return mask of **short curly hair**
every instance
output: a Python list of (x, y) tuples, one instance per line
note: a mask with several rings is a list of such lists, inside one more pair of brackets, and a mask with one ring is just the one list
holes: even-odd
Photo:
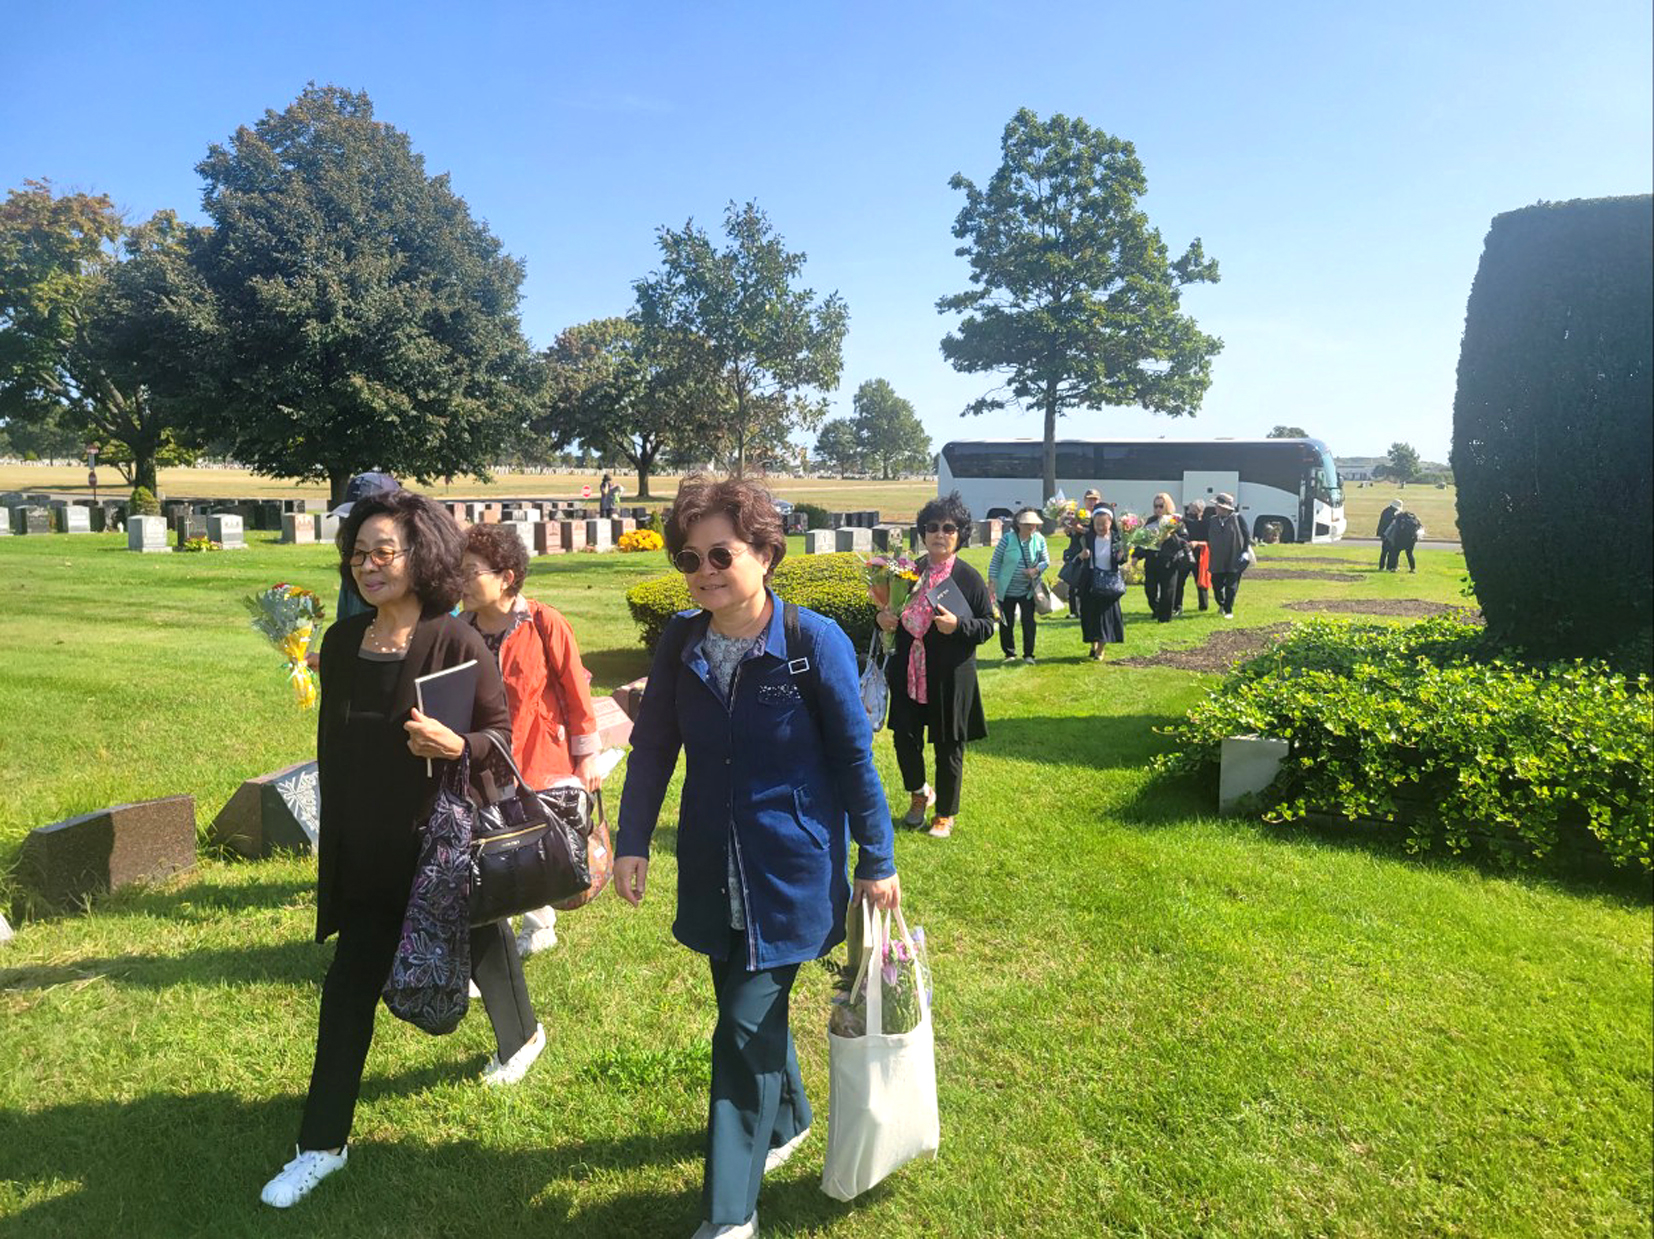
[(741, 540), (756, 549), (770, 550), (768, 573), (772, 573), (785, 557), (787, 546), (783, 522), (770, 493), (762, 487), (748, 480), (736, 478), (719, 481), (701, 476), (690, 476), (681, 484), (671, 507), (666, 511), (663, 531), (667, 558), (674, 561), (687, 540), (689, 527), (706, 515), (721, 514), (727, 516)]
[(973, 517), (956, 489), (945, 496), (940, 496), (929, 501), (920, 509), (915, 519), (915, 527), (921, 539), (925, 525), (931, 522), (954, 523), (958, 530), (958, 549), (963, 549), (970, 544), (973, 527)]
[(512, 573), (512, 582), (503, 590), (507, 596), (514, 596), (520, 592), (529, 570), (529, 559), (526, 546), (516, 531), (496, 523), (479, 523), (471, 526), (464, 532), (464, 553), (474, 554), (486, 562), (495, 573)]
[(451, 612), (461, 596), (461, 558), (464, 548), (464, 536), (451, 514), (429, 498), (406, 490), (379, 492), (355, 503), (336, 536), (341, 582), (345, 591), (361, 599), (349, 561), (362, 525), (377, 514), (394, 517), (406, 546), (411, 591), (420, 599), (425, 615)]

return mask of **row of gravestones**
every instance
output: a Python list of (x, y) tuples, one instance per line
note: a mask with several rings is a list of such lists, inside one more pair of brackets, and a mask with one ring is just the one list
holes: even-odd
[(4, 519), (0, 521), (0, 536), (17, 536), (53, 533), (96, 533), (121, 528), (126, 516), (127, 503), (113, 501), (92, 505), (89, 501), (78, 503), (41, 496), (23, 496), (10, 492), (0, 497), (0, 509), (4, 509)]
[[(812, 554), (843, 552), (869, 553), (888, 552), (907, 550), (916, 533), (913, 527), (891, 524), (879, 524), (869, 529), (860, 527), (842, 527), (835, 530), (813, 530), (805, 533), (805, 553)], [(975, 522), (973, 539), (978, 546), (995, 546), (1004, 532), (1004, 522), (997, 518)]]
[[(197, 835), (194, 797), (184, 795), (115, 806), (37, 828), (24, 839), (16, 871), (19, 894), (12, 912), (18, 916), (62, 912), (86, 906), (88, 899), (129, 885), (162, 881), (195, 868)], [(318, 841), (320, 793), (317, 765), (313, 760), (244, 781), (208, 827), (209, 841), (248, 858), (262, 858), (279, 851), (314, 853)], [(593, 701), (601, 748), (621, 748), (628, 744), (643, 684), (642, 680)], [(0, 917), (0, 942), (10, 935), (10, 927)]]

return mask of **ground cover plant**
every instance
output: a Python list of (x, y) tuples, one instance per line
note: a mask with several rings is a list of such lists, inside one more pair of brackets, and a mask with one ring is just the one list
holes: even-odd
[(1587, 660), (1531, 666), (1502, 659), (1484, 627), (1460, 613), (1402, 627), (1321, 619), (1306, 624), (1233, 672), (1171, 732), (1179, 742), (1175, 752), (1156, 760), (1160, 768), (1214, 772), (1223, 736), (1257, 734), (1284, 739), (1292, 746), (1280, 774), (1259, 798), (1271, 821), (1293, 820), (1314, 812), (1375, 820), (1402, 836), (1408, 849), (1462, 851), (1481, 842), (1520, 862), (1566, 864), (1588, 859), (1645, 875), (1650, 870), (1654, 823), (1654, 701), (1647, 676), (1633, 679)]
[[(1649, 1230), (1653, 970), (1648, 894), (1637, 886), (1572, 884), (1348, 843), (1324, 832), (1217, 817), (1209, 780), (1152, 773), (1168, 727), (1201, 699), (1214, 676), (1087, 662), (1076, 623), (1041, 620), (1039, 666), (994, 666), (988, 645), (982, 675), (991, 735), (967, 757), (964, 808), (954, 840), (897, 836), (908, 921), (926, 926), (935, 978), (943, 1143), (937, 1163), (908, 1169), (849, 1209), (820, 1194), (830, 971), (802, 970), (792, 1020), (820, 1129), (760, 1198), (765, 1235), (1637, 1235)], [(205, 861), (193, 880), (101, 900), (94, 915), (30, 923), (0, 953), (0, 1236), (338, 1235), (687, 1235), (696, 1226), (711, 994), (705, 963), (671, 943), (671, 810), (658, 833), (649, 898), (636, 913), (608, 896), (559, 920), (560, 947), (527, 963), (530, 988), (551, 1035), (546, 1055), (517, 1091), (484, 1091), (475, 1082), (492, 1044), (480, 1011), (449, 1038), (433, 1039), (381, 1016), (348, 1167), (290, 1218), (258, 1205), (258, 1186), (291, 1152), (329, 948), (312, 943), (314, 866), (306, 860)], [(294, 712), (270, 651), (246, 625), (238, 598), (283, 578), (332, 595), (328, 550), (270, 545), (213, 556), (137, 556), (94, 534), (0, 542), (12, 604), (0, 612), (0, 850), (9, 858), (27, 827), (124, 798), (194, 790), (204, 822), (241, 779), (306, 756), (315, 718)], [(1216, 634), (1305, 620), (1285, 604), (1310, 598), (1459, 602), (1460, 557), (1423, 551), (1418, 575), (1246, 582), (1233, 623), (1190, 612), (1168, 626), (1149, 623), (1141, 593), (1128, 597), (1127, 655), (1197, 651)], [(623, 594), (661, 566), (652, 555), (570, 555), (537, 563), (527, 589), (567, 613), (601, 689), (643, 674), (649, 661)], [(1372, 549), (1265, 547), (1269, 566), (1326, 555), (1371, 567)], [(900, 789), (887, 735), (874, 748), (893, 801)]]

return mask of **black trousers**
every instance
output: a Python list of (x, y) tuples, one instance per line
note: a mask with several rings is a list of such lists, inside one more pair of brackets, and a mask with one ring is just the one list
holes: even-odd
[[(964, 741), (933, 739), (936, 772), (934, 813), (939, 816), (955, 817), (959, 811), (965, 746)], [(927, 780), (923, 747), (924, 737), (921, 731), (907, 732), (898, 730), (892, 734), (898, 763), (906, 791), (915, 792), (926, 786)]]
[(1380, 563), (1381, 570), (1396, 571), (1399, 566), (1399, 559), (1401, 552), (1405, 551), (1410, 571), (1416, 571), (1416, 564), (1413, 545), (1399, 546), (1386, 542), (1382, 544)]
[(1165, 562), (1156, 557), (1150, 557), (1144, 561), (1145, 575), (1145, 590), (1151, 612), (1159, 622), (1169, 621), (1176, 602), (1177, 568), (1175, 564)]
[(1036, 613), (1033, 596), (1029, 595), (1007, 597), (1001, 601), (1001, 616), (999, 626), (1000, 641), (1004, 654), (1009, 657), (1015, 654), (1014, 639), (1017, 613), (1020, 609), (1023, 651), (1024, 657), (1033, 657), (1035, 648), (1036, 626)]
[(1214, 592), (1219, 609), (1223, 612), (1232, 613), (1241, 576), (1241, 572), (1212, 572)]
[[(1195, 565), (1183, 565), (1178, 568), (1176, 581), (1174, 603), (1174, 612), (1180, 612), (1183, 608), (1187, 582), (1195, 572)], [(1200, 611), (1209, 610), (1209, 591), (1197, 584), (1198, 604)]]
[[(345, 905), (334, 956), (323, 983), (315, 1058), (298, 1141), (302, 1150), (329, 1149), (343, 1146), (348, 1140), (380, 998), (396, 952), (404, 909), (394, 905)], [(471, 930), (472, 971), (495, 1033), (499, 1061), (505, 1061), (534, 1035), (536, 1023), (515, 941), (506, 922), (497, 922)]]

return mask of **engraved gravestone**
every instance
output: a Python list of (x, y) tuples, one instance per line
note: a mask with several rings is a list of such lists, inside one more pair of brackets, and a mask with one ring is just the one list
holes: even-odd
[(142, 552), (164, 552), (168, 550), (166, 523), (160, 516), (129, 516), (126, 526), (128, 550)]
[(315, 851), (319, 826), (319, 785), (316, 762), (312, 760), (244, 781), (209, 827), (209, 837), (243, 855), (257, 859), (279, 849), (307, 853)]
[(207, 517), (208, 536), (211, 540), (220, 544), (225, 551), (232, 550), (248, 549), (244, 536), (244, 528), (242, 519), (239, 515), (215, 514)]

